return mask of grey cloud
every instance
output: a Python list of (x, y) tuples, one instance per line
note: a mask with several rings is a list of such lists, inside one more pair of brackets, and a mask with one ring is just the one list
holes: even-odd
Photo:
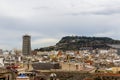
[(64, 15), (70, 15), (74, 16), (85, 15), (107, 15), (120, 14), (120, 7), (112, 7), (114, 8), (109, 7), (107, 8), (103, 8), (105, 9), (99, 10), (99, 9), (95, 11), (84, 11), (78, 12), (80, 11), (76, 12), (70, 13)]
[(120, 14), (120, 7), (116, 7), (118, 8), (111, 8), (113, 9), (110, 8), (102, 10), (97, 12), (98, 11), (94, 12), (91, 12), (91, 14), (102, 15), (109, 15), (116, 14)]
[(50, 7), (46, 6), (37, 6), (39, 7), (34, 7), (31, 9), (36, 10), (45, 10), (52, 9)]
[[(119, 20), (120, 14), (120, 8), (117, 4), (117, 6), (113, 5), (109, 6), (104, 5), (103, 7), (99, 6), (99, 3), (94, 3), (94, 2), (94, 0), (84, 0), (89, 2), (93, 1), (93, 2), (91, 3), (84, 2), (85, 4), (86, 5), (82, 5), (82, 4), (80, 1), (81, 5), (83, 6), (79, 6), (79, 0), (58, 0), (58, 3), (56, 0), (52, 0), (52, 2), (47, 0), (42, 3), (38, 0), (39, 3), (35, 2), (37, 1), (30, 0), (33, 1), (28, 4), (29, 1), (25, 1), (22, 7), (21, 6), (23, 2), (21, 1), (19, 1), (17, 4), (10, 1), (7, 4), (9, 5), (7, 6), (6, 7), (6, 2), (4, 2), (4, 8), (2, 7), (0, 7), (0, 12), (4, 11), (4, 13), (2, 16), (0, 13), (0, 33), (1, 31), (0, 38), (0, 45), (8, 45), (10, 49), (16, 47), (21, 47), (22, 41), (22, 35), (26, 34), (26, 33), (31, 35), (33, 41), (45, 39), (50, 39), (50, 38), (59, 40), (61, 37), (69, 35), (80, 35), (91, 36), (96, 34), (97, 35), (101, 35), (100, 33), (110, 32), (114, 32), (114, 35), (113, 35), (106, 33), (106, 37), (107, 36), (111, 35), (111, 37), (115, 37), (119, 39), (118, 35), (119, 37), (120, 33), (116, 33), (120, 30), (119, 26), (120, 24), (120, 18)], [(39, 43), (41, 44), (32, 45), (33, 48), (38, 48), (42, 46), (40, 45), (44, 45), (44, 43)], [(92, 3), (96, 4), (97, 5), (95, 9), (94, 11), (94, 6), (90, 7)], [(70, 6), (72, 2), (73, 3), (74, 2), (73, 6)], [(19, 2), (21, 3), (18, 7), (18, 4)], [(48, 45), (52, 43), (45, 43), (47, 44), (45, 45), (49, 44)], [(119, 14), (117, 15), (111, 15), (113, 14)], [(69, 1), (73, 1), (71, 2), (69, 4)], [(40, 3), (42, 4), (40, 6), (39, 2)], [(7, 7), (10, 6), (10, 9)], [(55, 44), (54, 42), (51, 44)], [(14, 0), (15, 1), (17, 2), (18, 1)], [(103, 0), (103, 4), (104, 2), (104, 0)], [(48, 2), (47, 3), (47, 4), (44, 3)], [(11, 12), (13, 13), (8, 13)], [(61, 15), (64, 14), (66, 15)], [(44, 0), (40, 0), (42, 1)], [(18, 9), (19, 7), (19, 11)], [(22, 19), (21, 17), (22, 15)]]

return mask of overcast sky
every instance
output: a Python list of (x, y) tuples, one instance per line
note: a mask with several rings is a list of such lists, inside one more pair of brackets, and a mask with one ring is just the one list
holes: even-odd
[(53, 45), (55, 45), (62, 37), (71, 35), (86, 36), (95, 36), (110, 37), (114, 39), (119, 39), (120, 41), (120, 0), (0, 0), (0, 48), (3, 49), (15, 49), (13, 48), (21, 49), (22, 45), (22, 35), (27, 34), (31, 35), (32, 41), (32, 49), (48, 46)]

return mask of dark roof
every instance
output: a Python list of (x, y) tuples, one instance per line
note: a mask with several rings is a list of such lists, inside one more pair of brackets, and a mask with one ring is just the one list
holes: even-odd
[(45, 70), (56, 69), (60, 69), (60, 64), (58, 63), (53, 63), (55, 64), (49, 63), (43, 63), (37, 62), (32, 64), (33, 69), (38, 70)]

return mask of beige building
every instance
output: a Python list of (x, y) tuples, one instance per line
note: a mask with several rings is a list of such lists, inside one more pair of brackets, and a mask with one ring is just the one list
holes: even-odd
[(118, 73), (120, 71), (120, 67), (112, 67), (113, 74), (114, 73)]
[(0, 67), (0, 80), (13, 80), (13, 78), (15, 78), (12, 72), (11, 71), (4, 68)]
[(30, 80), (30, 78), (28, 77), (17, 77), (16, 80)]

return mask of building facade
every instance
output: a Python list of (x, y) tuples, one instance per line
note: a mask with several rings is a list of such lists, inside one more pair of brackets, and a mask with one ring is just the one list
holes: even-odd
[(2, 49), (0, 49), (0, 55), (4, 54), (3, 53)]
[(23, 40), (22, 51), (23, 55), (30, 55), (31, 53), (31, 36), (27, 35), (25, 35), (23, 36)]

